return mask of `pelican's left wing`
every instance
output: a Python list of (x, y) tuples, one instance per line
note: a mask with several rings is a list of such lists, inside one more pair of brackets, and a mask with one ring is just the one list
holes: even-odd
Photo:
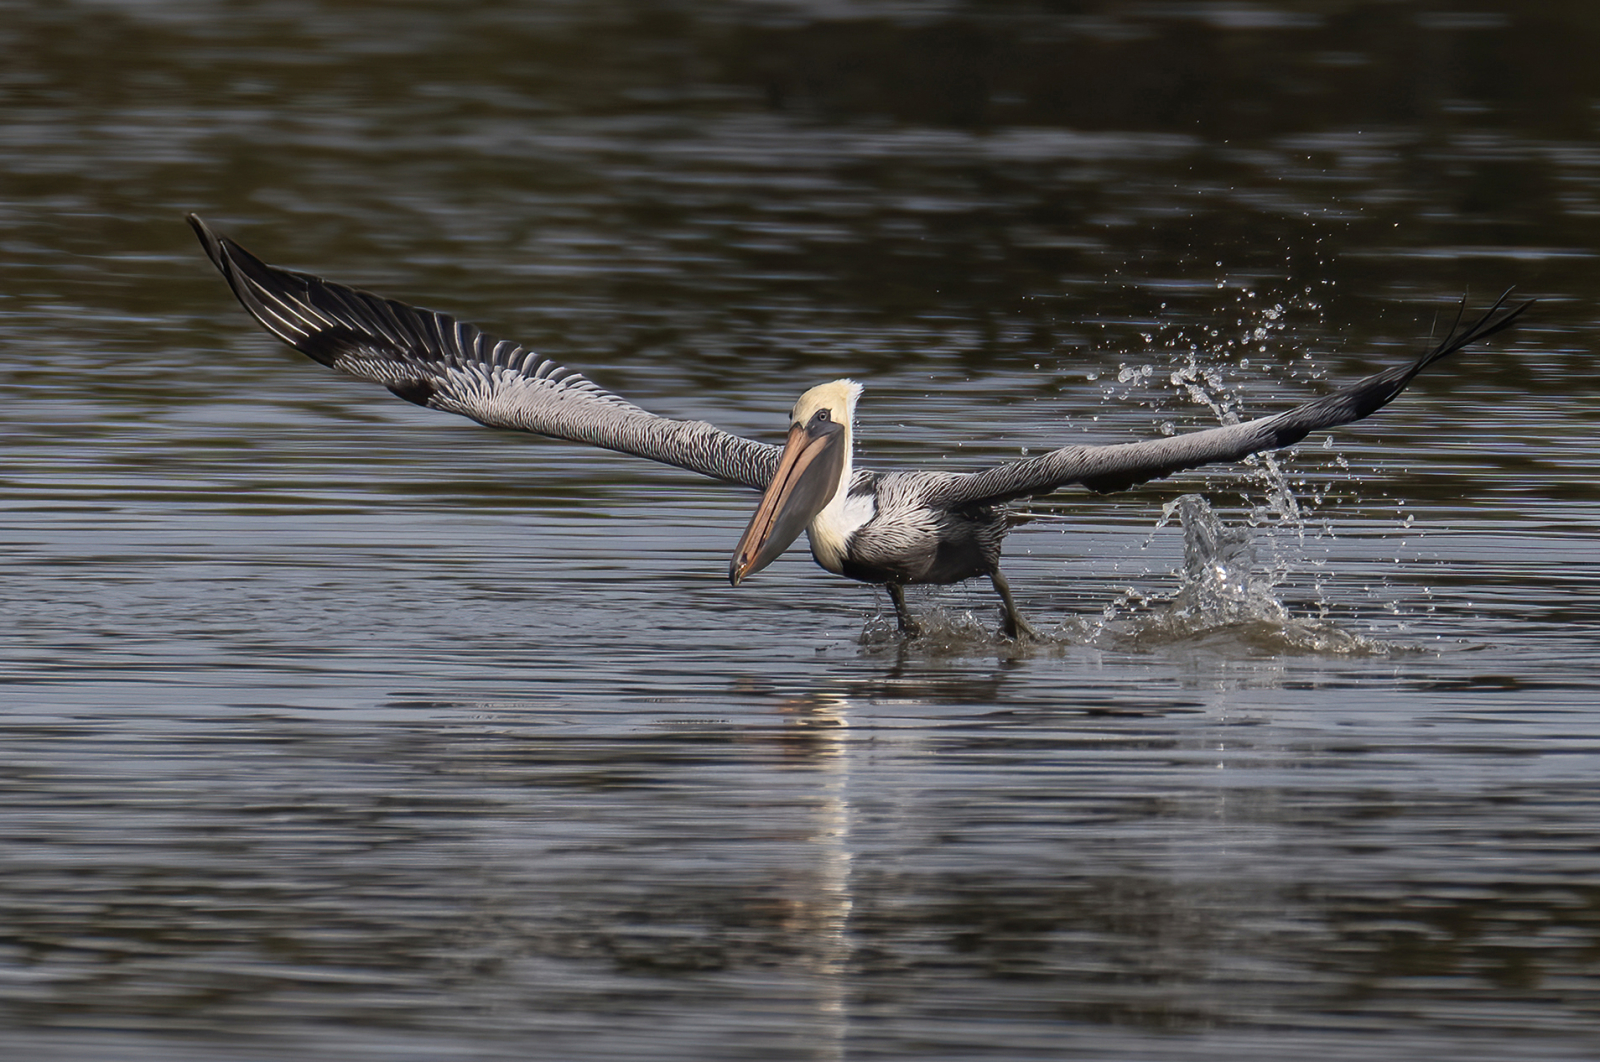
[(704, 422), (674, 420), (649, 413), (566, 368), (444, 314), (418, 308), (306, 274), (269, 266), (192, 214), (187, 217), (211, 259), (247, 311), (272, 335), (322, 364), (355, 377), (381, 384), (398, 396), (419, 405), (464, 415), (488, 426), (519, 430), (640, 456), (755, 489), (765, 489), (776, 469), (780, 447), (732, 435)]
[(998, 504), (1015, 499), (1043, 495), (1073, 483), (1104, 494), (1184, 470), (1292, 446), (1311, 432), (1361, 420), (1393, 401), (1422, 369), (1466, 346), (1508, 328), (1533, 300), (1505, 309), (1509, 290), (1480, 318), (1461, 329), (1459, 314), (1449, 336), (1412, 362), (1374, 374), (1346, 388), (1277, 415), (1243, 423), (1137, 443), (1062, 448), (1029, 460), (1009, 463), (978, 472), (943, 476), (929, 492), (929, 499), (949, 506)]

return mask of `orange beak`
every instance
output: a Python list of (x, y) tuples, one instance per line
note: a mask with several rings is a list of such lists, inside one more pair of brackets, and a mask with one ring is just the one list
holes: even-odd
[(796, 423), (791, 427), (774, 476), (737, 547), (728, 573), (734, 587), (778, 557), (798, 536), (844, 486), (839, 480), (846, 456), (847, 436), (842, 425), (829, 421), (807, 425)]

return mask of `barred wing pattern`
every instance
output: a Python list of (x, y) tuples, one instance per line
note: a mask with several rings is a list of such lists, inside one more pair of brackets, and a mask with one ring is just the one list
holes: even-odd
[(449, 316), (384, 298), (311, 275), (268, 265), (191, 214), (187, 217), (210, 257), (246, 310), (272, 335), (318, 362), (345, 374), (381, 384), (398, 396), (419, 405), (459, 414), (492, 427), (518, 430), (640, 456), (734, 484), (763, 490), (775, 472), (780, 448), (727, 433), (702, 421), (681, 421), (654, 415), (591, 382), (587, 377)]
[(1532, 304), (1532, 299), (1506, 310), (1507, 290), (1483, 316), (1462, 329), (1460, 311), (1447, 338), (1413, 361), (1375, 374), (1341, 390), (1276, 415), (1247, 422), (1160, 439), (1133, 443), (1063, 448), (1027, 461), (1013, 462), (972, 473), (948, 475), (928, 493), (928, 502), (951, 507), (992, 505), (1045, 494), (1074, 483), (1100, 493), (1115, 492), (1143, 482), (1212, 463), (1235, 461), (1252, 454), (1292, 446), (1311, 432), (1361, 420), (1387, 405), (1426, 367), (1468, 345), (1502, 331)]

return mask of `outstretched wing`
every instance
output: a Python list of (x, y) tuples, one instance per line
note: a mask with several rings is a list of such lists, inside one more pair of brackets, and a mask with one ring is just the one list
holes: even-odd
[(777, 466), (779, 447), (732, 435), (704, 422), (675, 420), (648, 413), (573, 371), (444, 314), (417, 308), (306, 274), (269, 266), (192, 214), (187, 217), (208, 254), (246, 310), (272, 335), (325, 366), (384, 386), (398, 396), (419, 405), (463, 415), (489, 426), (519, 430), (636, 455), (758, 490), (767, 486)]
[(1137, 443), (1062, 448), (1034, 459), (1000, 465), (982, 471), (942, 477), (929, 498), (950, 506), (999, 504), (1014, 499), (1042, 495), (1070, 484), (1106, 494), (1183, 470), (1221, 462), (1234, 461), (1254, 453), (1279, 449), (1295, 444), (1312, 432), (1361, 420), (1387, 405), (1426, 367), (1464, 347), (1508, 328), (1532, 303), (1533, 299), (1506, 310), (1509, 289), (1486, 313), (1463, 329), (1459, 312), (1448, 337), (1413, 362), (1377, 373), (1337, 392), (1276, 415), (1238, 424)]

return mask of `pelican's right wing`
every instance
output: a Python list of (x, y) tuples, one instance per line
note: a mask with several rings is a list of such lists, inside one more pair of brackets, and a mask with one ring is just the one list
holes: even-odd
[(991, 505), (1048, 493), (1073, 483), (1104, 494), (1186, 470), (1291, 446), (1315, 431), (1361, 420), (1387, 405), (1426, 367), (1461, 348), (1508, 328), (1533, 300), (1505, 309), (1509, 290), (1481, 317), (1462, 329), (1459, 316), (1448, 337), (1413, 361), (1375, 374), (1345, 388), (1276, 415), (1228, 426), (1135, 443), (1062, 448), (1029, 460), (1008, 463), (977, 472), (943, 475), (928, 493), (928, 499), (948, 506)]
[(398, 396), (419, 405), (463, 415), (488, 426), (519, 430), (640, 456), (757, 490), (765, 489), (776, 469), (780, 448), (724, 432), (704, 422), (675, 420), (654, 415), (599, 387), (586, 377), (444, 314), (421, 309), (316, 277), (268, 265), (191, 214), (187, 217), (211, 259), (247, 311), (272, 335), (322, 364), (352, 376), (381, 384)]

